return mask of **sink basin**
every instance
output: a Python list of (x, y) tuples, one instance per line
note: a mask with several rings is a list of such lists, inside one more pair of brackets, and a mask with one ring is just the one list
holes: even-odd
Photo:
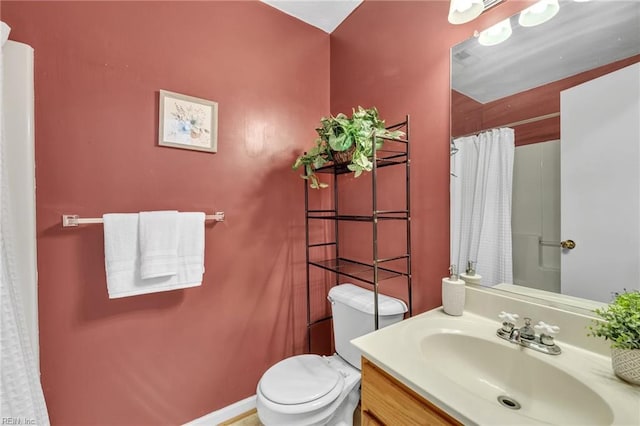
[(504, 410), (517, 410), (518, 414), (543, 423), (568, 425), (611, 424), (613, 420), (613, 412), (607, 403), (588, 386), (552, 364), (540, 360), (540, 355), (532, 355), (528, 349), (502, 341), (495, 337), (495, 341), (457, 333), (439, 333), (429, 335), (423, 338), (420, 343), (421, 352), (427, 363), (437, 365), (442, 374), (465, 390), (480, 398), (491, 401)]
[(362, 351), (363, 355), (420, 395), (465, 425), (520, 426), (549, 425), (640, 425), (640, 389), (623, 382), (612, 373), (610, 357), (559, 340), (563, 352), (558, 355), (548, 355), (504, 341), (495, 334), (500, 325), (498, 321), (468, 312), (457, 318), (447, 315), (440, 309), (435, 309), (353, 340), (352, 343)]

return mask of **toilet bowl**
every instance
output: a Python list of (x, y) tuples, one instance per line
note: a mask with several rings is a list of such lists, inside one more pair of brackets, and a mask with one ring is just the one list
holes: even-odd
[(261, 422), (266, 425), (308, 426), (323, 425), (350, 425), (351, 421), (344, 420), (345, 416), (352, 417), (359, 400), (360, 371), (353, 367), (336, 355), (325, 357), (317, 355), (301, 355), (282, 360), (267, 371), (260, 381), (257, 391), (257, 408)]
[[(314, 426), (318, 425), (345, 426), (352, 426), (354, 411), (360, 399), (360, 352), (349, 341), (373, 330), (373, 292), (350, 284), (342, 284), (331, 289), (328, 297), (332, 305), (336, 354), (329, 357), (310, 354), (294, 356), (280, 361), (267, 370), (260, 380), (257, 387), (257, 413), (264, 426)], [(401, 320), (407, 309), (405, 304), (400, 300), (379, 294), (379, 324), (381, 328)]]

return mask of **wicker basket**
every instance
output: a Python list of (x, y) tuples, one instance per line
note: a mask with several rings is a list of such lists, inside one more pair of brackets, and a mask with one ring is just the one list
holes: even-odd
[(636, 385), (640, 385), (640, 349), (626, 349), (612, 348), (612, 366), (615, 374), (622, 379), (628, 382)]
[(331, 154), (333, 158), (335, 164), (343, 164), (351, 162), (355, 148), (355, 146), (352, 146), (352, 147), (345, 151), (331, 151)]

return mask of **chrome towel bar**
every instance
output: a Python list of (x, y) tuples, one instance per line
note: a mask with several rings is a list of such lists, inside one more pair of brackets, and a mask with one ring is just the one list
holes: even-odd
[[(80, 225), (87, 224), (99, 224), (103, 223), (103, 218), (81, 218), (77, 215), (62, 215), (62, 227), (76, 227)], [(214, 214), (205, 216), (205, 220), (212, 220), (216, 222), (223, 222), (225, 219), (225, 212), (215, 212)]]

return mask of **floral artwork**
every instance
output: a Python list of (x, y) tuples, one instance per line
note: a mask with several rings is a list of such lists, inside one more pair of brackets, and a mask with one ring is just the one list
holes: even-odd
[(160, 116), (159, 145), (211, 152), (217, 152), (217, 103), (210, 101), (166, 91), (160, 89)]

